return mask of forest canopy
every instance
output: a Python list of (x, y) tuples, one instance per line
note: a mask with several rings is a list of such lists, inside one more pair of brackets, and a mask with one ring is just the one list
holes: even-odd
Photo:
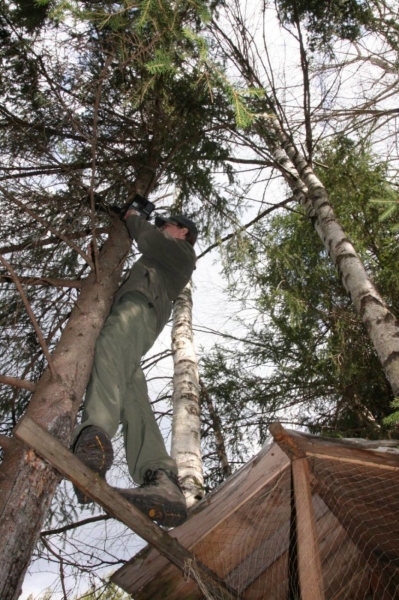
[[(24, 472), (26, 493), (30, 470), (14, 444), (13, 429), (27, 410), (66, 445), (84, 394), (95, 335), (86, 349), (77, 330), (65, 350), (63, 340), (80, 309), (93, 317), (98, 330), (110, 307), (95, 286), (115, 288), (138, 254), (135, 247), (128, 253), (119, 211), (137, 191), (155, 203), (157, 213), (183, 212), (196, 221), (200, 230), (194, 286), (194, 327), (200, 376), (201, 434), (206, 492), (214, 488), (262, 446), (272, 421), (332, 437), (399, 438), (395, 337), (399, 314), (398, 183), (398, 24), (395, 3), (389, 0), (348, 0), (337, 2), (289, 0), (261, 3), (153, 0), (138, 2), (0, 0), (0, 199), (2, 211), (0, 251), (0, 320), (2, 331), (0, 350), (1, 472), (0, 505), (7, 516), (17, 473)], [(114, 530), (100, 508), (88, 513), (77, 508), (69, 482), (50, 481), (51, 492), (38, 494), (38, 518), (26, 535), (25, 569), (34, 551), (31, 569), (55, 570), (57, 594), (88, 590), (87, 571), (94, 586), (125, 560), (130, 533), (118, 525)], [(144, 360), (155, 413), (168, 439), (171, 425), (172, 369), (169, 327), (156, 350)], [(123, 480), (123, 460), (117, 439), (118, 460), (112, 473), (113, 481)], [(85, 373), (79, 376), (66, 360), (78, 354)], [(53, 368), (62, 372), (63, 387), (55, 389)], [(373, 309), (385, 311), (384, 317), (374, 315)]]

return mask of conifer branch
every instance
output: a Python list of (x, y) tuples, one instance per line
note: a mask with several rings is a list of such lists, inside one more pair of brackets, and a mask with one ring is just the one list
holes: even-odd
[[(13, 244), (1, 247), (0, 248), (0, 254), (8, 254), (14, 252), (26, 250), (58, 243), (60, 242), (59, 236), (56, 236), (38, 240), (28, 240), (19, 244)], [(86, 229), (80, 232), (75, 232), (63, 234), (66, 238), (70, 240), (82, 238), (87, 237), (92, 234), (92, 229)], [(109, 233), (110, 229), (104, 227), (102, 228), (96, 228), (96, 234), (98, 235), (105, 234)]]
[(227, 479), (231, 474), (231, 467), (228, 460), (226, 448), (222, 432), (222, 426), (220, 418), (216, 411), (206, 385), (200, 377), (199, 382), (202, 394), (207, 404), (212, 423), (212, 427), (215, 435), (217, 455), (221, 466), (224, 478)]
[(3, 265), (9, 272), (14, 282), (21, 297), (36, 333), (41, 347), (45, 356), (46, 357), (51, 374), (52, 379), (55, 380), (57, 376), (57, 373), (54, 366), (43, 335), (40, 327), (37, 321), (29, 302), (16, 274), (12, 267), (4, 257), (0, 254), (0, 261)]
[(89, 265), (93, 270), (94, 268), (93, 263), (87, 254), (81, 250), (81, 248), (74, 243), (66, 236), (54, 228), (49, 222), (42, 218), (33, 211), (26, 206), (21, 201), (16, 198), (11, 194), (2, 186), (0, 186), (0, 190), (4, 195), (8, 199), (29, 214), (33, 218), (51, 231), (55, 235), (58, 237), (79, 254)]

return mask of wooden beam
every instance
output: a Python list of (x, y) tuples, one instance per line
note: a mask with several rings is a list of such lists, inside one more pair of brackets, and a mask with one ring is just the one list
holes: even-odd
[[(358, 501), (349, 502), (348, 498), (338, 495), (337, 490), (330, 485), (326, 485), (319, 475), (310, 472), (308, 476), (312, 491), (317, 493), (321, 497), (360, 551), (364, 559), (370, 566), (378, 577), (380, 589), (384, 589), (384, 599), (395, 598), (399, 587), (399, 578), (396, 563), (399, 552), (393, 552), (390, 547), (385, 550), (386, 543), (380, 543), (377, 548), (373, 537), (373, 533), (359, 516), (359, 510)], [(275, 440), (281, 448), (291, 459), (295, 464), (301, 457), (316, 458), (334, 461), (338, 469), (339, 462), (359, 465), (364, 468), (378, 468), (382, 472), (390, 473), (399, 471), (399, 455), (351, 447), (333, 440), (308, 435), (295, 431), (286, 430), (278, 423), (269, 426)], [(385, 547), (382, 552), (380, 546)]]
[(380, 452), (374, 449), (363, 449), (331, 440), (327, 438), (318, 438), (315, 436), (308, 436), (298, 432), (284, 430), (286, 435), (290, 438), (292, 444), (301, 452), (305, 455), (325, 459), (337, 460), (348, 463), (361, 465), (367, 467), (390, 471), (399, 471), (399, 455), (395, 453), (385, 452)]
[(296, 517), (297, 542), (298, 564), (301, 600), (324, 600), (324, 590), (318, 541), (316, 531), (315, 518), (312, 501), (309, 474), (309, 467), (307, 459), (301, 458), (292, 462), (292, 470), (295, 501)]
[(175, 539), (155, 524), (145, 515), (114, 490), (102, 479), (89, 469), (60, 442), (26, 414), (21, 420), (14, 431), (15, 436), (33, 449), (63, 475), (68, 478), (92, 499), (103, 507), (106, 512), (123, 523), (158, 550), (164, 556), (184, 573), (193, 573), (189, 565), (194, 565), (200, 579), (219, 590), (223, 598), (238, 598), (238, 594), (230, 588), (214, 573), (207, 567), (196, 561), (194, 556)]
[(290, 434), (284, 429), (280, 423), (276, 422), (269, 425), (269, 430), (273, 437), (275, 441), (279, 446), (283, 450), (290, 460), (295, 460), (307, 457), (306, 456), (305, 452), (299, 448), (296, 442)]

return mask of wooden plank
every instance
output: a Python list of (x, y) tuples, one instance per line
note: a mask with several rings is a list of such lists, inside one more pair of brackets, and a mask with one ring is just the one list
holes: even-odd
[[(285, 470), (263, 488), (252, 498), (235, 512), (229, 519), (224, 521), (200, 542), (193, 547), (193, 551), (200, 561), (211, 566), (227, 583), (227, 575), (244, 561), (259, 546), (263, 544), (266, 539), (270, 538), (279, 527), (290, 519), (291, 475), (291, 469), (288, 465)], [(239, 591), (237, 587), (231, 584), (234, 589)]]
[[(199, 503), (187, 522), (181, 526), (173, 530), (173, 536), (188, 549), (191, 549), (214, 529), (227, 519), (243, 505), (252, 498), (264, 487), (272, 481), (290, 464), (289, 460), (276, 444), (272, 444), (231, 477), (226, 483)], [(158, 578), (162, 569), (167, 566), (167, 561), (155, 551), (149, 551), (144, 550), (122, 567), (110, 579), (131, 594), (135, 594), (154, 578)]]
[[(225, 581), (240, 593), (248, 587), (270, 567), (283, 553), (287, 552), (289, 547), (290, 523), (289, 519), (259, 546), (243, 561), (225, 577)], [(315, 522), (319, 521), (328, 512), (328, 508), (322, 500), (315, 496), (314, 502), (315, 508)]]
[(211, 580), (213, 586), (220, 590), (224, 598), (238, 598), (237, 594), (226, 586), (209, 568), (194, 560), (193, 555), (176, 540), (154, 523), (113, 489), (103, 480), (89, 469), (77, 458), (58, 440), (52, 436), (26, 414), (13, 432), (15, 436), (33, 449), (59, 471), (63, 475), (67, 477), (91, 498), (103, 507), (106, 512), (123, 523), (158, 550), (166, 559), (177, 567), (184, 573), (188, 572), (187, 567), (194, 561), (199, 574), (206, 580)]
[[(341, 495), (335, 486), (325, 484), (317, 472), (312, 485), (315, 492), (319, 494), (357, 547), (365, 562), (369, 564), (379, 579), (379, 590), (384, 589), (385, 598), (390, 599), (398, 597), (399, 589), (399, 540), (395, 539), (389, 539), (389, 528), (383, 523), (375, 523), (375, 519), (379, 517), (377, 510), (373, 522), (367, 522), (360, 500), (348, 499), (345, 494)], [(381, 527), (385, 530), (383, 534), (378, 538)], [(391, 525), (391, 534), (393, 529)]]
[(320, 558), (311, 493), (309, 478), (309, 468), (307, 460), (302, 458), (292, 462), (293, 485), (295, 498), (297, 541), (299, 579), (302, 600), (324, 600), (324, 590)]
[(379, 452), (373, 449), (369, 449), (365, 450), (338, 443), (327, 438), (321, 438), (306, 436), (301, 433), (288, 430), (284, 430), (286, 434), (290, 437), (297, 448), (308, 456), (313, 456), (325, 459), (339, 460), (368, 467), (378, 468), (395, 471), (399, 471), (399, 455), (386, 452)]
[(265, 571), (262, 577), (258, 578), (247, 588), (243, 594), (244, 600), (288, 600), (289, 596), (289, 581), (287, 575), (289, 569), (288, 562), (288, 552), (285, 552)]

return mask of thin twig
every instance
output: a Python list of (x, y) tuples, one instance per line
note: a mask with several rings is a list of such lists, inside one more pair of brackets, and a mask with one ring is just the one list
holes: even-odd
[(68, 600), (68, 598), (65, 586), (65, 581), (64, 564), (64, 560), (60, 555), (59, 566), (60, 574), (60, 578), (63, 594), (63, 600)]
[(2, 186), (0, 186), (0, 190), (5, 196), (9, 200), (15, 204), (29, 214), (30, 216), (43, 225), (78, 253), (89, 265), (93, 270), (94, 268), (93, 263), (88, 255), (83, 251), (74, 243), (66, 236), (57, 230), (53, 227), (44, 219), (43, 219), (33, 211), (26, 206), (21, 201), (16, 198), (11, 194)]
[(40, 535), (43, 536), (48, 536), (63, 533), (67, 531), (72, 530), (85, 525), (97, 522), (102, 521), (108, 520), (112, 518), (109, 514), (100, 515), (93, 517), (84, 519), (80, 521), (66, 525), (57, 529), (49, 530), (42, 531)]
[(47, 360), (51, 375), (52, 379), (55, 380), (57, 376), (57, 373), (54, 366), (44, 338), (42, 332), (33, 312), (31, 308), (30, 304), (15, 272), (11, 265), (8, 262), (1, 254), (0, 257), (0, 261), (3, 265), (9, 272), (15, 284), (31, 320), (36, 333), (40, 344), (44, 354)]
[(34, 392), (36, 387), (35, 383), (25, 380), (9, 376), (4, 375), (0, 375), (0, 384), (3, 384), (22, 389), (25, 389), (29, 391)]
[[(19, 277), (19, 282), (28, 285), (33, 285), (48, 286), (68, 288), (79, 289), (83, 286), (85, 279), (81, 280), (74, 280), (60, 279), (44, 277), (31, 277), (27, 276), (25, 277)], [(5, 276), (0, 276), (0, 283), (10, 283), (12, 280), (11, 276)]]
[(276, 209), (284, 207), (287, 204), (293, 201), (293, 197), (289, 197), (291, 198), (286, 199), (281, 202), (270, 207), (261, 213), (256, 217), (246, 224), (240, 227), (239, 230), (229, 234), (225, 236), (215, 243), (210, 246), (199, 255), (198, 254), (197, 261), (204, 256), (216, 247), (220, 246), (220, 244), (233, 238), (243, 231), (247, 229), (267, 215)]

